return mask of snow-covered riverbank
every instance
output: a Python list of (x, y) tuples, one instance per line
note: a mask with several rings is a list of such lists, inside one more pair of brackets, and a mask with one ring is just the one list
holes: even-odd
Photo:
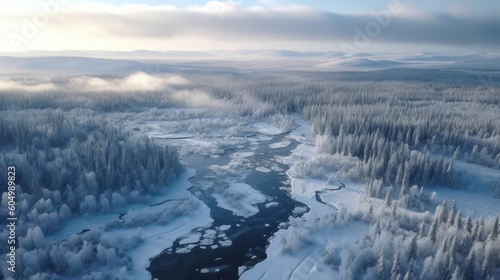
[[(195, 175), (196, 171), (193, 169), (188, 169), (178, 180), (178, 181), (169, 188), (165, 195), (168, 200), (194, 200), (197, 207), (190, 210), (186, 214), (172, 220), (165, 225), (155, 223), (142, 227), (114, 230), (104, 233), (111, 236), (122, 234), (132, 235), (140, 233), (144, 241), (137, 247), (127, 252), (132, 258), (132, 262), (133, 266), (129, 273), (131, 279), (147, 279), (151, 276), (146, 269), (149, 265), (150, 259), (156, 256), (166, 248), (170, 247), (176, 239), (190, 234), (193, 229), (200, 227), (207, 227), (211, 225), (213, 220), (210, 216), (210, 209), (187, 190), (193, 185), (187, 180)], [(155, 207), (148, 207), (140, 209), (146, 212), (153, 212)], [(161, 208), (161, 205), (156, 206)], [(159, 211), (166, 211), (164, 209)]]
[[(342, 227), (333, 228), (326, 226), (318, 226), (316, 220), (323, 219), (342, 208), (352, 213), (359, 207), (368, 207), (367, 205), (358, 203), (362, 197), (359, 184), (347, 182), (341, 190), (337, 192), (325, 191), (324, 198), (326, 205), (316, 200), (316, 193), (324, 191), (327, 187), (325, 179), (296, 176), (296, 166), (320, 156), (316, 151), (314, 145), (314, 139), (311, 133), (309, 125), (297, 115), (293, 115), (296, 128), (287, 136), (300, 142), (299, 146), (293, 150), (291, 156), (279, 159), (291, 167), (286, 173), (291, 181), (291, 194), (294, 199), (303, 203), (309, 207), (309, 211), (301, 219), (291, 218), (291, 226), (286, 229), (281, 229), (271, 238), (270, 245), (267, 249), (267, 259), (242, 274), (240, 279), (246, 280), (261, 279), (336, 279), (337, 272), (321, 261), (322, 254), (326, 246), (331, 243), (355, 242), (368, 231), (369, 226), (362, 222), (347, 223)], [(337, 180), (337, 186), (329, 185), (328, 188), (337, 188), (344, 184)]]
[[(82, 217), (71, 219), (55, 234), (46, 237), (46, 242), (56, 243), (82, 231), (95, 231), (100, 233), (104, 239), (116, 239), (132, 237), (137, 237), (141, 240), (138, 245), (127, 252), (132, 261), (132, 268), (128, 270), (127, 274), (130, 279), (146, 279), (151, 276), (146, 270), (149, 264), (149, 259), (157, 255), (170, 246), (174, 240), (190, 233), (192, 229), (199, 227), (209, 227), (213, 221), (210, 215), (210, 209), (187, 190), (193, 185), (187, 180), (196, 174), (195, 169), (187, 169), (181, 176), (168, 186), (163, 194), (153, 197), (144, 203), (135, 203), (111, 210), (109, 213), (88, 215)], [(159, 224), (154, 220), (142, 226), (134, 226), (136, 217), (144, 220), (149, 216), (174, 212), (180, 203), (187, 202), (194, 208), (185, 213), (181, 213), (165, 223)], [(122, 227), (108, 229), (111, 224), (128, 224)], [(110, 267), (101, 267), (100, 271), (109, 271)]]

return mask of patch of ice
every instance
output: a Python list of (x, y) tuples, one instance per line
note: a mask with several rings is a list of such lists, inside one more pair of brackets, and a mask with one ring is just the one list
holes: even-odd
[(263, 167), (257, 167), (256, 170), (260, 172), (266, 173), (271, 172), (271, 170), (267, 168)]
[(208, 234), (214, 235), (218, 232), (212, 229), (209, 229), (204, 232)]
[(215, 234), (211, 234), (205, 233), (202, 238), (205, 239), (213, 239), (217, 236)]
[(259, 212), (259, 209), (254, 205), (266, 201), (266, 197), (261, 193), (257, 190), (253, 189), (250, 185), (243, 183), (232, 183), (221, 193), (212, 194), (216, 200), (219, 207), (223, 208), (232, 212), (237, 216), (248, 217), (252, 216)]
[(266, 204), (265, 207), (268, 208), (277, 206), (280, 204), (277, 202), (270, 202)]
[(308, 208), (307, 210), (307, 207), (303, 206), (298, 206), (300, 207), (296, 207), (293, 211), (293, 214), (301, 214), (307, 212)]
[(289, 141), (281, 141), (283, 142), (278, 142), (270, 144), (269, 147), (273, 149), (279, 148), (283, 148), (288, 146), (292, 143)]
[(185, 245), (186, 244), (199, 242), (200, 238), (201, 238), (201, 234), (199, 233), (194, 233), (189, 236), (179, 241), (180, 246), (181, 245)]
[(218, 241), (219, 244), (224, 247), (227, 247), (232, 245), (232, 241), (230, 240), (225, 240), (221, 241)]
[(231, 225), (223, 225), (218, 228), (222, 231), (225, 231), (229, 229), (230, 227), (231, 229)]
[(273, 166), (270, 168), (274, 171), (280, 172), (281, 171), (285, 171), (283, 169), (277, 166)]
[(213, 239), (212, 239), (202, 239), (199, 244), (202, 245), (207, 245), (205, 246), (212, 245), (214, 241)]
[(242, 266), (238, 267), (238, 276), (242, 276), (240, 275), (244, 273), (242, 272), (244, 272), (248, 269), (247, 266)]
[(230, 158), (239, 159), (245, 158), (249, 157), (254, 156), (254, 152), (236, 152), (232, 154), (231, 153)]
[(176, 253), (181, 254), (183, 254), (191, 252), (191, 250), (188, 250), (190, 249), (183, 247), (185, 248), (178, 248), (176, 251)]

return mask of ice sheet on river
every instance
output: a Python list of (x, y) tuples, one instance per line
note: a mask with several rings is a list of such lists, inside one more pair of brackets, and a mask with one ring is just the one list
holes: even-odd
[(283, 142), (278, 142), (270, 144), (269, 147), (273, 149), (280, 148), (288, 147), (291, 143), (290, 141), (281, 141)]
[(265, 196), (257, 190), (253, 189), (250, 185), (243, 183), (233, 183), (229, 184), (227, 189), (220, 193), (217, 193), (213, 195), (216, 200), (219, 207), (226, 209), (232, 212), (237, 216), (248, 217), (252, 216), (259, 212), (259, 210), (255, 205), (266, 201), (266, 196)]

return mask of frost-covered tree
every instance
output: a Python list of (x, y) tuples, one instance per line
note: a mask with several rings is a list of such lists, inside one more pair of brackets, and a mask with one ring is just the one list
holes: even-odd
[(400, 275), (400, 251), (398, 251), (395, 256), (394, 259), (390, 274), (391, 276), (390, 278), (391, 280), (396, 279), (397, 276)]
[(437, 240), (437, 233), (439, 229), (439, 219), (437, 215), (436, 215), (431, 225), (430, 229), (428, 233), (428, 236), (433, 243), (435, 243)]
[(394, 187), (390, 186), (386, 194), (385, 201), (384, 199), (384, 203), (387, 207), (391, 207), (392, 203), (392, 200), (393, 188)]
[(439, 214), (439, 223), (446, 223), (448, 219), (448, 214), (447, 201), (445, 198), (441, 206)]
[(378, 279), (386, 279), (386, 275), (385, 260), (383, 253), (381, 252), (377, 262), (377, 271)]
[(417, 256), (417, 248), (418, 250), (417, 240), (418, 236), (416, 235), (415, 235), (411, 238), (407, 253), (407, 261), (410, 262), (413, 260), (416, 260)]

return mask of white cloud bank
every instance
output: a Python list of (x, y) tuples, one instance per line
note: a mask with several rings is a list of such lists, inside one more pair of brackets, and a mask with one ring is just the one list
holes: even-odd
[[(71, 2), (65, 6), (22, 10), (18, 9), (0, 14), (0, 34), (4, 39), (0, 51), (44, 49), (53, 50), (71, 49), (80, 50), (130, 50), (139, 49), (166, 50), (170, 49), (185, 50), (268, 48), (304, 49), (313, 46), (324, 49), (339, 50), (339, 44), (343, 42), (351, 44), (360, 36), (358, 29), (365, 33), (375, 32), (377, 36), (370, 36), (371, 42), (383, 44), (405, 44), (442, 45), (474, 48), (478, 47), (494, 49), (500, 44), (500, 19), (497, 12), (474, 14), (455, 13), (441, 14), (414, 11), (401, 4), (399, 12), (392, 14), (387, 24), (378, 22), (378, 27), (370, 26), (371, 22), (377, 22), (377, 16), (369, 13), (361, 14), (340, 14), (315, 10), (305, 6), (296, 5), (256, 7), (243, 8), (236, 2), (211, 1), (204, 5), (180, 9), (169, 5), (153, 6), (142, 4), (132, 4), (120, 6), (89, 2)], [(47, 14), (46, 19), (40, 14)]]

